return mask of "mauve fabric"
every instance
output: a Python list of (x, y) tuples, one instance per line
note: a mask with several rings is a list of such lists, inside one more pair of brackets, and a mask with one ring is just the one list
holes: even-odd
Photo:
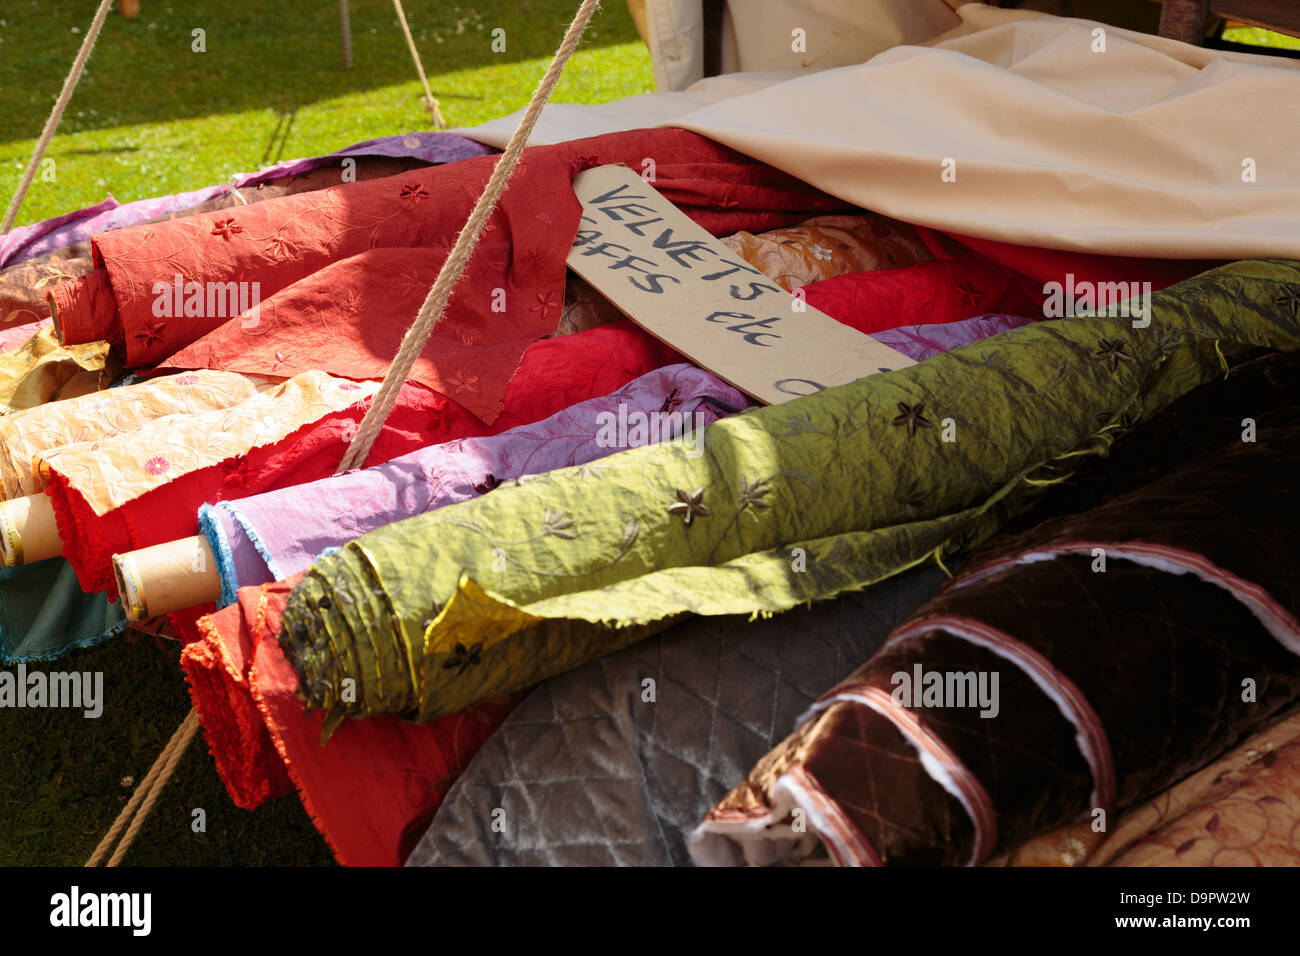
[(239, 174), (232, 179), (232, 185), (241, 189), (281, 177), (305, 173), (352, 157), (365, 156), (381, 156), (416, 159), (431, 165), (444, 164), (493, 153), (497, 151), (459, 135), (443, 132), (413, 132), (364, 141), (323, 156), (282, 161), (253, 173)]
[(215, 185), (196, 190), (121, 204), (111, 195), (98, 204), (52, 219), (18, 228), (0, 238), (0, 267), (6, 267), (36, 256), (89, 238), (96, 233), (127, 227), (170, 212), (191, 207), (231, 192), (230, 185)]
[[(376, 466), (241, 499), (202, 506), (199, 520), (215, 553), (222, 578), (223, 604), (233, 603), (238, 587), (266, 583), (306, 570), (323, 551), (340, 545), (382, 525), (479, 495), (506, 481), (597, 460), (617, 449), (601, 426), (610, 419), (647, 422), (656, 413), (676, 414), (692, 434), (720, 417), (746, 409), (752, 404), (744, 395), (707, 372), (687, 364), (676, 364), (648, 373), (616, 391), (571, 406), (543, 420), (489, 436), (461, 439), (420, 449)], [(655, 422), (655, 432), (636, 443), (671, 438)]]
[[(140, 231), (120, 230), (94, 239), (103, 269), (55, 288), (56, 318), (65, 340), (106, 339), (124, 343), (128, 366), (205, 367), (287, 376), (308, 367), (354, 378), (383, 378), (402, 338), (497, 161), (485, 156), (379, 180), (343, 184), (317, 192), (194, 217)], [(452, 397), (487, 422), (500, 413), (503, 393), (528, 343), (557, 331), (570, 240), (577, 228), (581, 207), (572, 189), (572, 176), (590, 166), (655, 159), (657, 189), (714, 235), (786, 225), (845, 206), (789, 176), (693, 134), (674, 129), (622, 133), (527, 150), (439, 324), (412, 370), (411, 379)], [(188, 282), (258, 281), (261, 300), (258, 317), (168, 317), (155, 315), (155, 284), (171, 285), (179, 274)]]
[(1013, 315), (982, 315), (949, 323), (916, 325), (881, 330), (871, 333), (872, 338), (918, 362), (934, 356), (1032, 323), (1034, 319)]

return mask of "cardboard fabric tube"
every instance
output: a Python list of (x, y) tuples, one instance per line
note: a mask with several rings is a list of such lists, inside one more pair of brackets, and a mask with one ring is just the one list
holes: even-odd
[(62, 553), (62, 544), (50, 498), (44, 494), (36, 494), (0, 502), (0, 556), (5, 566), (14, 567), (58, 556)]
[(217, 600), (221, 594), (221, 582), (216, 563), (206, 537), (198, 535), (134, 551), (113, 555), (113, 566), (120, 597), (129, 620), (139, 621)]

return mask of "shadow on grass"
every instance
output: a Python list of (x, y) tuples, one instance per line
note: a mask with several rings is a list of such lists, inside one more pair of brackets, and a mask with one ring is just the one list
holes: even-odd
[[(143, 0), (141, 15), (128, 21), (115, 13), (109, 16), (60, 129), (66, 132), (269, 109), (285, 114), (318, 101), (416, 80), (416, 72), (390, 0), (350, 0), (354, 67), (343, 68), (337, 3), (294, 0)], [(577, 7), (576, 0), (463, 0), (459, 6), (437, 0), (405, 0), (404, 8), (436, 97), (440, 74), (552, 55)], [(81, 42), (94, 6), (81, 0), (41, 0), (40, 5), (14, 0), (0, 11), (0, 143), (37, 137)], [(584, 36), (584, 47), (628, 43), (639, 38), (623, 0), (607, 0)], [(500, 29), (506, 49), (493, 52), (493, 31)]]

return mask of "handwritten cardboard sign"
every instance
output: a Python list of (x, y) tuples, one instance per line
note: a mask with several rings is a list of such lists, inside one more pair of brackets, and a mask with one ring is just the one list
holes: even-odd
[(583, 171), (575, 178), (574, 189), (583, 206), (583, 216), (567, 264), (641, 327), (760, 402), (775, 404), (883, 371), (890, 371), (914, 364), (910, 358), (835, 320), (779, 287), (684, 215), (636, 173), (623, 165), (608, 165)]

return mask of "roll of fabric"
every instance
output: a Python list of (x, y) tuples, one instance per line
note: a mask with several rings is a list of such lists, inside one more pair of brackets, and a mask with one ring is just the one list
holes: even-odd
[(701, 441), (703, 428), (720, 417), (746, 409), (752, 403), (738, 391), (692, 365), (676, 364), (645, 374), (612, 393), (581, 402), (540, 421), (493, 435), (426, 447), (371, 468), (200, 508), (200, 523), (216, 557), (222, 581), (223, 605), (233, 603), (238, 587), (268, 583), (306, 570), (317, 556), (378, 527), (482, 494), (509, 482), (559, 468), (593, 462), (621, 448), (636, 447), (680, 437), (686, 442)]
[(836, 599), (753, 622), (744, 615), (694, 619), (538, 686), (487, 741), (455, 783), (406, 864), (413, 866), (650, 866), (689, 865), (685, 839), (701, 818), (816, 698), (819, 685), (842, 678), (853, 662), (877, 650), (888, 634), (936, 591), (946, 576), (933, 563)]
[[(296, 372), (314, 368), (337, 375), (381, 378), (496, 162), (494, 157), (480, 157), (369, 182), (346, 183), (318, 192), (190, 218), (154, 227), (103, 234), (93, 241), (101, 270), (55, 287), (52, 298), (64, 342), (104, 339), (124, 343), (127, 366), (246, 368), (254, 358)], [(564, 282), (568, 236), (575, 235), (581, 208), (570, 184), (577, 171), (598, 164), (655, 160), (656, 188), (713, 234), (770, 229), (843, 208), (845, 204), (694, 134), (654, 129), (528, 149), (439, 325), (412, 372), (413, 379), (459, 401), (488, 423), (500, 412), (503, 392), (528, 343), (556, 332)], [(201, 293), (233, 281), (258, 284), (259, 310), (255, 317), (208, 306)], [(182, 356), (170, 357), (203, 337), (203, 342)]]
[[(306, 174), (328, 166), (338, 166), (344, 158), (354, 160), (348, 171), (358, 179), (373, 178), (370, 170), (390, 170), (377, 175), (388, 175), (421, 165), (448, 163), (489, 153), (494, 150), (458, 135), (438, 132), (416, 132), (368, 140), (322, 156), (281, 162), (254, 172), (233, 176), (230, 184), (121, 204), (111, 197), (93, 206), (12, 230), (0, 238), (0, 269), (51, 251), (88, 240), (92, 235), (149, 221), (161, 221), (167, 214), (186, 211), (212, 200), (228, 196), (231, 205), (240, 205), (286, 192), (276, 189), (291, 181), (302, 183)], [(242, 198), (232, 196), (232, 187), (241, 192)], [(385, 163), (385, 159), (400, 160), (398, 164)]]
[[(1039, 833), (1080, 819), (1106, 828), (1109, 814), (1149, 799), (1262, 728), (1300, 697), (1300, 597), (1292, 570), (1300, 556), (1300, 515), (1287, 505), (1300, 452), (1300, 351), (1255, 362), (1177, 402), (1147, 428), (1139, 427), (1121, 441), (1122, 453), (1031, 512), (1042, 521), (1026, 531), (1000, 536), (950, 585), (893, 634), (885, 648), (815, 704), (796, 732), (773, 751), (707, 817), (691, 841), (696, 861), (765, 863), (804, 855), (811, 848), (784, 824), (794, 806), (803, 808), (832, 857), (841, 864), (978, 863)], [(1150, 453), (1151, 475), (1133, 474), (1126, 459)], [(1099, 495), (1101, 501), (1083, 512), (1062, 510)]]
[(413, 724), (389, 717), (349, 724), (322, 744), (320, 715), (305, 712), (297, 696), (294, 676), (273, 638), (292, 582), (278, 582), (240, 591), (239, 602), (199, 622), (203, 638), (184, 647), (182, 661), (208, 744), (233, 800), (249, 810), (271, 796), (287, 794), (296, 786), (308, 813), (341, 863), (358, 866), (399, 866), (425, 828), (456, 775), (518, 699), (517, 695), (502, 696), (433, 722)]
[(1300, 864), (1300, 850), (1293, 839), (1300, 819), (1300, 713), (1294, 712), (1252, 736), (1220, 758), (1141, 805), (1128, 810), (1104, 832), (1096, 832), (1090, 822), (1068, 825), (1040, 835), (987, 862), (991, 866), (1292, 866)]
[(972, 255), (954, 259), (927, 261), (904, 267), (844, 275), (807, 285), (802, 291), (809, 305), (864, 332), (871, 333), (902, 326), (943, 324), (989, 313), (1042, 316), (1042, 298), (1027, 280), (983, 258)]
[(1022, 316), (996, 314), (973, 317), (946, 324), (931, 323), (880, 330), (870, 334), (874, 339), (919, 362), (959, 347), (971, 344), (1032, 323), (1034, 319)]
[[(41, 405), (0, 418), (0, 491), (5, 499), (42, 492), (48, 485), (48, 476), (39, 465), (67, 445), (89, 445), (138, 430), (148, 422), (172, 416), (184, 416), (228, 409), (279, 384), (283, 379), (204, 370), (158, 378), (118, 388)], [(178, 420), (175, 427), (184, 429), (184, 420)]]
[[(682, 614), (768, 613), (859, 588), (909, 566), (993, 516), (988, 506), (1026, 486), (1023, 481), (1059, 455), (1088, 451), (1126, 415), (1152, 414), (1250, 348), (1300, 346), (1300, 267), (1287, 262), (1234, 263), (1154, 295), (1151, 325), (1134, 329), (1129, 319), (1096, 317), (1040, 322), (910, 367), (718, 422), (707, 430), (704, 456), (692, 460), (672, 446), (632, 449), (608, 461), (598, 477), (574, 468), (369, 533), (313, 565), (286, 609), (280, 640), (301, 676), (306, 700), (330, 711), (331, 720), (388, 712), (425, 719), (537, 682), (640, 639)], [(344, 678), (377, 689), (376, 669), (388, 678), (381, 693), (344, 702), (338, 694)]]
[(95, 269), (90, 235), (130, 226), (167, 222), (204, 213), (246, 206), (260, 201), (327, 188), (345, 181), (362, 181), (393, 175), (427, 165), (419, 159), (361, 156), (347, 170), (348, 180), (336, 166), (259, 179), (236, 190), (224, 186), (211, 190), (129, 204), (79, 223), (75, 230), (59, 230), (56, 234), (69, 244), (48, 247), (49, 237), (32, 247), (43, 251), (20, 255), (0, 272), (0, 324), (50, 317), (49, 295), (54, 285), (88, 275)]

